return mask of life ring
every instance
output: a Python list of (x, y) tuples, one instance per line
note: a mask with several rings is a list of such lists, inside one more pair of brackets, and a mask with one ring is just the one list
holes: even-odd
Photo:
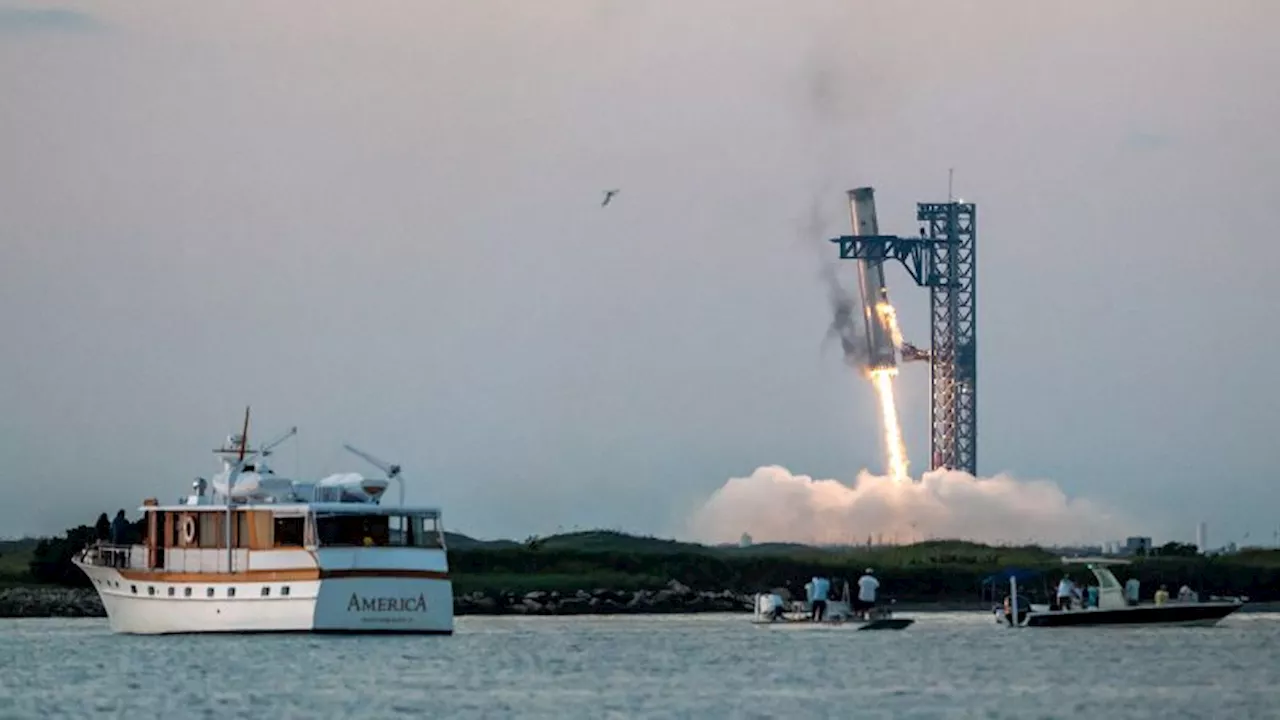
[(194, 544), (196, 537), (196, 524), (192, 515), (183, 515), (181, 522), (181, 530), (183, 542), (188, 545)]

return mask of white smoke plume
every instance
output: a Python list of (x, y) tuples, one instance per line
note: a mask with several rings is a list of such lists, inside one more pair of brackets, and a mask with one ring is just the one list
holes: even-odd
[(810, 544), (862, 544), (868, 541), (905, 544), (926, 539), (961, 539), (994, 544), (1094, 544), (1121, 537), (1130, 528), (1120, 519), (1085, 499), (1070, 499), (1050, 481), (1019, 481), (1005, 475), (979, 479), (960, 471), (927, 471), (919, 482), (903, 482), (861, 471), (853, 487), (835, 480), (796, 475), (779, 466), (758, 467), (748, 478), (733, 478), (713, 494), (690, 520), (689, 535), (704, 543), (736, 542), (745, 531), (757, 542), (796, 542)]

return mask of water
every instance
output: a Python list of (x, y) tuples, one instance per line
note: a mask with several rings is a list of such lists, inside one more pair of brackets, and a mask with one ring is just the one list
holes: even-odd
[(857, 632), (846, 629), (763, 629), (750, 626), (745, 615), (590, 618), (459, 618), (454, 637), (203, 636), (137, 637), (110, 634), (104, 620), (0, 620), (0, 718), (164, 717), (169, 718), (504, 718), (712, 718), (819, 717), (1133, 718), (1280, 717), (1279, 613), (1233, 615), (1216, 628), (1002, 629), (983, 614), (919, 614), (915, 625), (901, 632)]

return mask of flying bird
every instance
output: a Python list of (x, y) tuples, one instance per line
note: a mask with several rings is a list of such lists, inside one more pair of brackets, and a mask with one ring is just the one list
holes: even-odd
[(618, 189), (614, 189), (605, 191), (605, 195), (601, 207), (604, 207), (608, 205), (612, 199), (619, 191)]

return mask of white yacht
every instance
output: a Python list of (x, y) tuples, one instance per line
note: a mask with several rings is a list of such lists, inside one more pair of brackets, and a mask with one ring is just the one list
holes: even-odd
[[(296, 428), (256, 450), (248, 449), (248, 409), (243, 430), (217, 450), (224, 468), (209, 481), (197, 479), (194, 493), (169, 506), (148, 498), (143, 504), (146, 532), (141, 544), (99, 543), (84, 549), (73, 562), (93, 581), (115, 632), (145, 634), (229, 632), (312, 632), (453, 634), (453, 597), (439, 508), (405, 506), (401, 469), (349, 446), (345, 448), (384, 471), (386, 478), (369, 478), (346, 472), (309, 483), (278, 477), (266, 463), (273, 449), (296, 433)], [(399, 504), (385, 504), (385, 491), (393, 479), (400, 484)]]

